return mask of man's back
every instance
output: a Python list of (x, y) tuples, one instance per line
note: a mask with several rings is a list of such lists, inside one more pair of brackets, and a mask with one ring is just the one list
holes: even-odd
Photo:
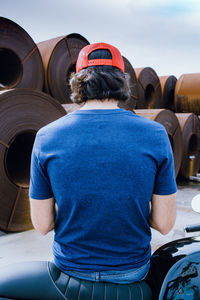
[[(53, 196), (58, 204), (58, 211), (55, 222), (54, 254), (57, 266), (61, 269), (83, 270), (123, 270), (141, 266), (149, 260), (151, 254), (150, 245), (151, 234), (149, 224), (149, 205), (153, 193), (160, 195), (174, 193), (175, 186), (167, 183), (170, 176), (173, 177), (173, 167), (171, 150), (165, 129), (159, 124), (140, 117), (122, 109), (103, 109), (101, 110), (79, 110), (45, 127), (39, 132), (36, 140), (33, 161), (39, 163), (49, 178), (51, 186), (46, 185), (43, 192), (45, 198)], [(32, 174), (35, 183), (38, 175)], [(33, 191), (37, 191), (37, 187), (34, 187)], [(168, 170), (165, 175), (166, 167)]]

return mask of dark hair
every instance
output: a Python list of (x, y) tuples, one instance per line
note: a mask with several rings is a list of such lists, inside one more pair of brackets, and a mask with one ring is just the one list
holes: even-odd
[[(70, 84), (72, 93), (71, 96), (71, 100), (75, 103), (80, 103), (85, 102), (88, 100), (97, 99), (101, 100), (110, 99), (114, 99), (120, 101), (127, 101), (130, 97), (129, 76), (127, 73), (123, 73), (120, 69), (110, 66), (93, 66), (82, 70), (78, 73), (75, 74), (73, 73), (70, 80)], [(89, 55), (88, 59), (102, 59), (100, 58), (110, 59), (112, 58), (111, 54), (109, 50), (103, 50), (99, 49), (94, 51)]]

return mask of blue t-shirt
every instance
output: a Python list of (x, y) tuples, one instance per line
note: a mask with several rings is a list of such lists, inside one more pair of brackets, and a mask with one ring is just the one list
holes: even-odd
[(58, 211), (55, 221), (55, 235), (53, 247), (53, 251), (56, 264), (62, 270), (92, 271), (125, 270), (141, 266), (147, 262), (152, 254), (150, 245), (151, 233), (149, 222), (149, 205), (153, 194), (168, 195), (176, 192), (176, 186), (173, 157), (168, 137), (164, 127), (158, 123), (139, 116), (123, 109), (106, 109), (104, 110), (78, 110), (61, 118), (39, 130), (36, 137), (32, 154), (30, 193), (30, 197), (34, 199), (45, 199), (54, 197), (58, 207)]

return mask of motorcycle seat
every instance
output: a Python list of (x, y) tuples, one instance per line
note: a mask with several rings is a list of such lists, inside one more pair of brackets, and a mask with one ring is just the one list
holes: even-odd
[(100, 282), (95, 282), (79, 279), (68, 275), (62, 272), (56, 267), (54, 263), (46, 261), (34, 261), (30, 262), (17, 263), (9, 266), (1, 267), (0, 282), (0, 299), (39, 300), (119, 300), (152, 300), (152, 291), (148, 284), (144, 281), (142, 281), (130, 284), (119, 284)]

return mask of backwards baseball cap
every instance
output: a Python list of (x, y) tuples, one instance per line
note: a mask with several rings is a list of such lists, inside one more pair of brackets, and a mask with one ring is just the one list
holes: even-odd
[[(124, 62), (121, 54), (117, 48), (109, 44), (105, 43), (95, 43), (86, 46), (82, 48), (79, 54), (76, 64), (76, 72), (80, 72), (83, 69), (92, 66), (102, 66), (104, 65), (111, 66), (119, 68), (123, 73), (124, 71)], [(112, 58), (110, 59), (93, 59), (89, 60), (88, 57), (93, 51), (98, 50), (102, 50), (100, 49), (107, 50), (111, 53)]]

